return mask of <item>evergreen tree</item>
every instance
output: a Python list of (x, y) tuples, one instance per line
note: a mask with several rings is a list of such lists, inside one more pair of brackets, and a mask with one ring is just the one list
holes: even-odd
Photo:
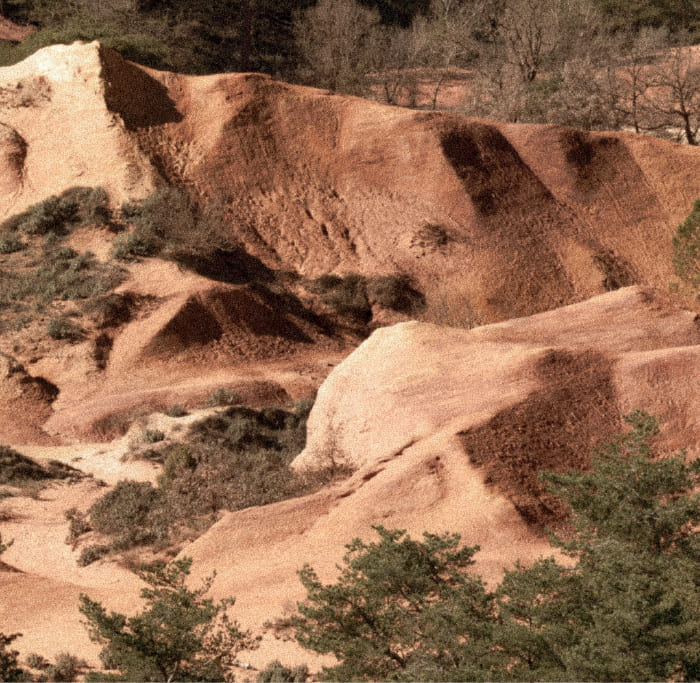
[(103, 606), (85, 595), (80, 596), (80, 610), (87, 619), (86, 623), (91, 639), (103, 645), (101, 658), (106, 668), (119, 670), (122, 675), (118, 680), (162, 681), (193, 680), (209, 681), (226, 679), (230, 667), (239, 650), (255, 646), (254, 640), (227, 617), (226, 610), (234, 603), (232, 598), (217, 603), (203, 597), (209, 589), (214, 577), (209, 577), (198, 589), (190, 590), (184, 583), (190, 572), (191, 559), (184, 558), (165, 565), (160, 564), (144, 568), (138, 574), (149, 586), (141, 591), (148, 606), (133, 618), (114, 612), (108, 614)]
[(700, 461), (688, 462), (684, 452), (667, 458), (655, 458), (650, 445), (658, 430), (656, 420), (640, 410), (625, 418), (632, 430), (603, 445), (592, 460), (591, 471), (543, 475), (551, 489), (571, 507), (569, 532), (551, 539), (572, 561), (564, 564), (550, 558), (508, 570), (497, 592), (490, 594), (471, 572), (476, 548), (460, 548), (458, 535), (426, 535), (423, 543), (409, 539), (403, 531), (389, 531), (377, 526), (380, 543), (352, 542), (337, 583), (323, 586), (311, 568), (304, 567), (300, 577), (308, 592), (295, 621), (298, 641), (315, 651), (335, 654), (340, 664), (323, 672), (327, 678), (469, 680), (697, 680), (700, 676), (700, 541), (697, 530), (700, 522)]
[(340, 664), (324, 670), (323, 675), (332, 680), (368, 679), (373, 680), (423, 680), (443, 678), (447, 672), (458, 672), (472, 680), (488, 678), (491, 657), (490, 636), (494, 623), (493, 600), (479, 579), (468, 575), (477, 548), (465, 547), (458, 550), (459, 536), (426, 534), (422, 542), (411, 539), (401, 530), (389, 530), (376, 526), (379, 541), (367, 544), (357, 538), (349, 545), (340, 577), (334, 585), (323, 585), (312, 568), (307, 565), (300, 572), (301, 580), (308, 592), (307, 599), (299, 605), (299, 615), (294, 620), (297, 638), (302, 645), (318, 652), (335, 654)]

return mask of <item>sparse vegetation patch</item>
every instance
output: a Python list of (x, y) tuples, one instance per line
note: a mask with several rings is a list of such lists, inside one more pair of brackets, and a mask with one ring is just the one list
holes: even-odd
[(51, 460), (45, 466), (7, 446), (0, 446), (0, 484), (10, 485), (19, 488), (31, 486), (36, 482), (45, 483), (53, 479), (76, 481), (85, 476), (82, 472), (58, 461)]
[(697, 200), (685, 221), (678, 226), (676, 234), (673, 239), (673, 263), (675, 272), (680, 278), (696, 288), (700, 287), (700, 200)]
[(425, 298), (411, 283), (410, 278), (403, 275), (390, 275), (370, 278), (357, 274), (349, 274), (342, 277), (337, 275), (327, 274), (305, 283), (306, 288), (320, 297), (323, 303), (338, 313), (349, 318), (355, 322), (368, 323), (372, 316), (372, 305), (377, 304), (383, 308), (407, 314), (414, 313), (423, 309), (425, 305)]
[[(200, 532), (211, 524), (220, 510), (237, 510), (271, 503), (309, 493), (333, 479), (350, 473), (345, 471), (322, 472), (311, 475), (296, 474), (288, 466), (305, 445), (306, 422), (311, 405), (307, 400), (290, 411), (275, 407), (256, 410), (242, 406), (230, 406), (223, 411), (194, 424), (182, 443), (169, 443), (158, 449), (150, 449), (143, 455), (163, 464), (163, 470), (155, 487), (148, 483), (123, 481), (94, 504), (89, 512), (90, 526), (109, 540), (110, 551), (122, 551), (135, 545), (168, 543), (180, 537)], [(85, 558), (101, 556), (101, 552), (91, 551)]]

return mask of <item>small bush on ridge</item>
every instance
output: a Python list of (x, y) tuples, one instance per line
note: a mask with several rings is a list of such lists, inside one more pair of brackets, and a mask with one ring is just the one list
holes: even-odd
[(166, 409), (165, 414), (170, 417), (175, 418), (183, 417), (188, 415), (188, 413), (182, 406), (178, 404), (174, 404)]
[(211, 393), (207, 399), (206, 404), (207, 407), (229, 406), (241, 403), (243, 398), (235, 391), (223, 388), (219, 388)]
[(46, 330), (47, 335), (53, 339), (58, 340), (65, 340), (71, 342), (79, 341), (83, 335), (82, 329), (72, 321), (64, 317), (58, 317), (52, 319), (47, 323)]

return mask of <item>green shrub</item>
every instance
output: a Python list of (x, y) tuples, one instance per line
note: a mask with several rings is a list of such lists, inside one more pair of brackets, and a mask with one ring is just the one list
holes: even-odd
[(237, 392), (223, 388), (219, 388), (210, 394), (206, 402), (206, 406), (208, 407), (229, 406), (241, 403), (242, 402), (242, 398)]
[(163, 431), (155, 429), (146, 429), (143, 434), (143, 440), (147, 443), (155, 443), (163, 441), (165, 438), (165, 434)]
[(158, 189), (148, 197), (142, 200), (127, 202), (121, 206), (121, 218), (134, 227), (133, 232), (122, 236), (118, 239), (113, 252), (114, 258), (125, 259), (153, 256), (161, 252), (169, 241), (178, 242), (192, 235), (195, 231), (196, 220), (187, 195), (175, 187), (167, 186)]
[(376, 303), (384, 308), (407, 314), (415, 313), (425, 308), (425, 297), (412, 286), (410, 279), (406, 276), (399, 276), (389, 275), (370, 279), (367, 283), (367, 296), (370, 303)]
[(26, 245), (19, 236), (11, 233), (0, 238), (0, 254), (8, 254), (20, 251), (26, 248)]
[(0, 271), (0, 303), (25, 308), (31, 303), (47, 304), (57, 299), (68, 300), (87, 299), (104, 294), (118, 284), (123, 277), (123, 272), (114, 265), (97, 263), (90, 254), (78, 254), (68, 247), (56, 246), (52, 241), (45, 249), (38, 266), (32, 269), (16, 272), (8, 269)]
[(138, 230), (134, 232), (122, 235), (118, 238), (113, 249), (112, 254), (113, 258), (124, 260), (130, 260), (141, 257), (155, 256), (160, 252), (163, 247), (162, 240), (156, 235), (150, 232)]
[(69, 534), (66, 540), (67, 543), (74, 543), (79, 537), (92, 529), (92, 528), (85, 514), (80, 512), (74, 507), (73, 507), (65, 511), (64, 516), (69, 522)]
[(83, 338), (83, 332), (81, 328), (72, 321), (65, 317), (59, 317), (51, 319), (47, 324), (46, 329), (47, 335), (53, 339), (58, 340), (66, 340), (72, 342), (76, 342)]
[(174, 444), (163, 452), (163, 471), (161, 475), (160, 482), (162, 486), (167, 486), (168, 483), (176, 480), (182, 477), (196, 468), (197, 462), (190, 449), (186, 444)]
[(305, 421), (308, 417), (312, 409), (315, 402), (315, 398), (308, 397), (300, 399), (295, 403), (293, 410), (294, 414), (298, 419), (302, 419)]
[(5, 681), (17, 681), (26, 680), (27, 672), (22, 669), (18, 664), (19, 652), (16, 650), (8, 649), (8, 646), (17, 638), (22, 635), (18, 633), (7, 635), (0, 631), (0, 680)]
[(106, 368), (113, 344), (113, 338), (104, 332), (94, 338), (92, 346), (92, 357), (96, 364), (97, 368), (102, 370)]
[(700, 287), (700, 199), (695, 202), (691, 212), (683, 223), (679, 225), (672, 242), (673, 250), (673, 262), (675, 273), (681, 278), (695, 287)]
[(132, 312), (136, 304), (136, 299), (134, 295), (130, 293), (111, 293), (106, 295), (89, 299), (87, 303), (84, 307), (85, 311), (100, 329), (115, 327), (130, 321), (132, 316)]
[(322, 301), (327, 305), (342, 315), (345, 315), (358, 322), (368, 322), (371, 317), (371, 307), (367, 297), (366, 288), (366, 281), (363, 276), (356, 274), (349, 274), (342, 278), (331, 275), (323, 275), (314, 282), (315, 288), (321, 295)]
[(55, 663), (46, 668), (46, 672), (47, 680), (51, 681), (64, 682), (76, 681), (78, 677), (88, 666), (86, 661), (68, 653), (64, 652), (58, 654)]
[(86, 188), (88, 187), (80, 187), (69, 190), (64, 193), (64, 197), (69, 196), (78, 204), (79, 210), (79, 220), (82, 225), (87, 225), (106, 226), (111, 225), (113, 217), (109, 204), (109, 197), (106, 191), (100, 187)]
[(95, 544), (84, 547), (81, 552), (77, 562), (78, 566), (83, 567), (87, 566), (97, 561), (109, 553), (111, 549), (109, 545), (99, 544)]
[(49, 461), (46, 465), (42, 465), (7, 446), (0, 446), (0, 484), (7, 484), (18, 486), (31, 481), (39, 482), (54, 479), (64, 479), (77, 480), (84, 477), (83, 473), (63, 463), (56, 461)]
[(266, 665), (266, 667), (259, 672), (256, 678), (257, 683), (304, 683), (307, 679), (309, 675), (309, 671), (307, 665), (299, 665), (292, 668), (285, 666), (278, 660), (274, 660)]
[(102, 534), (113, 537), (113, 548), (118, 549), (125, 549), (131, 546), (154, 542), (166, 538), (168, 525), (161, 513), (163, 504), (162, 493), (147, 482), (139, 482), (128, 480), (122, 480), (110, 491), (93, 504), (89, 511), (90, 520), (94, 529)]
[(166, 409), (165, 414), (170, 417), (175, 418), (183, 417), (188, 415), (188, 413), (182, 406), (178, 404), (174, 404)]
[(339, 313), (359, 322), (368, 322), (372, 317), (371, 306), (376, 303), (384, 308), (404, 313), (412, 313), (421, 310), (426, 306), (424, 296), (412, 286), (410, 278), (402, 275), (395, 275), (367, 278), (358, 274), (350, 274), (343, 277), (327, 274), (305, 284), (309, 290), (319, 295), (325, 304)]
[(25, 657), (25, 661), (26, 665), (33, 669), (42, 669), (48, 666), (48, 661), (41, 655), (37, 653), (30, 653)]
[(6, 220), (0, 226), (0, 232), (23, 232), (29, 235), (65, 235), (71, 226), (78, 224), (107, 224), (111, 219), (108, 195), (103, 188), (74, 187), (67, 190), (58, 196), (52, 196), (43, 201), (28, 207), (25, 211)]

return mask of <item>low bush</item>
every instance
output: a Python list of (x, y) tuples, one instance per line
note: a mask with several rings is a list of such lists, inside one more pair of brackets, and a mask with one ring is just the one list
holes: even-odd
[(302, 683), (306, 681), (309, 675), (309, 671), (307, 665), (299, 665), (292, 668), (284, 665), (278, 660), (274, 660), (266, 665), (266, 667), (259, 672), (256, 678), (257, 683)]
[(160, 252), (163, 247), (162, 240), (156, 234), (143, 230), (138, 230), (133, 232), (121, 235), (117, 240), (113, 249), (112, 254), (113, 258), (123, 260), (132, 260), (141, 257), (155, 256)]
[(98, 369), (102, 370), (106, 368), (113, 344), (113, 340), (111, 336), (103, 332), (94, 338), (92, 345), (92, 357)]
[(66, 652), (62, 652), (57, 655), (55, 663), (48, 666), (45, 671), (46, 676), (48, 681), (65, 682), (76, 681), (88, 666), (86, 661), (71, 654)]
[(100, 544), (86, 546), (82, 549), (77, 562), (78, 566), (83, 567), (87, 566), (97, 561), (108, 554), (112, 548), (108, 545)]
[(46, 305), (56, 300), (66, 300), (87, 299), (105, 294), (122, 280), (123, 272), (114, 265), (97, 263), (90, 254), (78, 254), (68, 247), (57, 246), (52, 242), (44, 250), (43, 256), (35, 267), (20, 269), (9, 269), (0, 271), (0, 305), (18, 307), (23, 310), (32, 304)]
[(167, 408), (165, 412), (166, 415), (173, 418), (185, 417), (188, 413), (180, 404), (175, 404)]
[(76, 481), (86, 476), (81, 472), (59, 461), (50, 461), (45, 465), (40, 464), (34, 460), (23, 455), (7, 446), (0, 446), (0, 484), (7, 484), (15, 486), (21, 486), (29, 482), (42, 482), (54, 479), (71, 480)]
[(48, 336), (55, 340), (64, 340), (72, 343), (81, 340), (83, 336), (83, 330), (76, 323), (65, 317), (61, 316), (52, 319), (47, 323), (46, 330)]
[(672, 242), (673, 250), (673, 263), (675, 272), (679, 277), (695, 287), (700, 287), (700, 199), (695, 202), (691, 212), (683, 223), (679, 225)]
[(64, 516), (69, 522), (69, 533), (65, 543), (73, 544), (78, 538), (92, 529), (92, 528), (87, 518), (86, 514), (79, 512), (75, 506), (65, 511)]
[(211, 393), (208, 397), (205, 406), (210, 407), (229, 406), (238, 404), (242, 402), (242, 397), (235, 391), (223, 388), (219, 388)]
[(8, 254), (20, 251), (26, 248), (26, 245), (20, 237), (14, 234), (11, 234), (0, 237), (0, 254)]
[(112, 537), (112, 548), (121, 549), (153, 542), (166, 538), (168, 524), (162, 514), (163, 505), (162, 492), (147, 482), (139, 482), (128, 480), (122, 480), (110, 491), (93, 504), (89, 511), (92, 527), (100, 533)]
[(384, 308), (407, 314), (411, 314), (423, 310), (425, 306), (425, 296), (412, 286), (410, 279), (406, 276), (389, 275), (370, 279), (367, 283), (367, 296), (370, 303), (379, 305)]
[(157, 443), (163, 441), (165, 438), (165, 434), (163, 431), (156, 429), (146, 429), (143, 433), (143, 441), (147, 443)]
[(112, 328), (131, 321), (133, 309), (137, 306), (136, 297), (130, 293), (109, 293), (109, 294), (88, 300), (84, 306), (84, 310), (99, 329)]
[(33, 669), (42, 669), (48, 666), (49, 662), (41, 655), (37, 653), (30, 653), (25, 657), (25, 661), (26, 665)]
[(195, 232), (196, 218), (187, 196), (183, 191), (171, 186), (167, 186), (158, 189), (145, 199), (124, 203), (121, 208), (121, 220), (134, 227), (131, 232), (120, 237), (115, 244), (113, 256), (119, 259), (129, 259), (158, 255), (169, 242), (179, 242)]
[(372, 316), (372, 305), (377, 304), (384, 308), (407, 314), (417, 312), (425, 307), (425, 298), (411, 283), (410, 278), (402, 275), (392, 275), (373, 278), (367, 278), (358, 274), (350, 274), (343, 277), (327, 274), (305, 284), (306, 288), (319, 295), (323, 303), (342, 315), (346, 316), (357, 322), (369, 322)]
[(8, 219), (0, 225), (0, 232), (22, 232), (28, 235), (63, 235), (67, 234), (72, 226), (83, 224), (107, 224), (111, 219), (108, 195), (103, 188), (74, 187), (67, 190), (60, 195), (50, 197), (43, 201), (31, 206), (23, 212)]
[(313, 282), (312, 290), (320, 294), (322, 301), (337, 312), (359, 322), (368, 322), (371, 318), (371, 306), (366, 295), (366, 280), (359, 274), (350, 274), (342, 278), (331, 275), (322, 276)]

